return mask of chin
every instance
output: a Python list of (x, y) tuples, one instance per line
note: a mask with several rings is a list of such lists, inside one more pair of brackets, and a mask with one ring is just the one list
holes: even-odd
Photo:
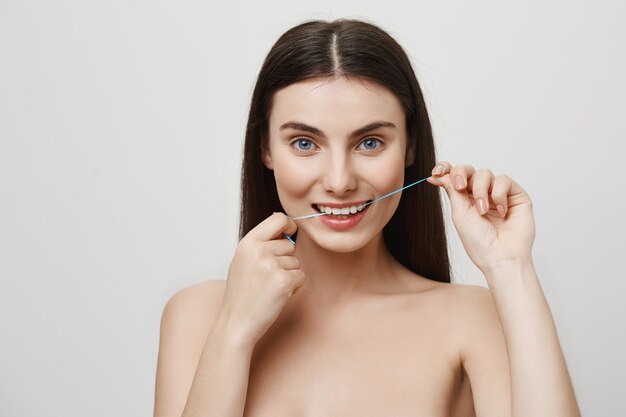
[(343, 253), (349, 253), (357, 251), (361, 249), (368, 244), (371, 240), (375, 238), (375, 234), (370, 231), (362, 231), (361, 233), (347, 232), (325, 231), (316, 230), (312, 233), (308, 233), (309, 239), (316, 243), (320, 247), (330, 252)]

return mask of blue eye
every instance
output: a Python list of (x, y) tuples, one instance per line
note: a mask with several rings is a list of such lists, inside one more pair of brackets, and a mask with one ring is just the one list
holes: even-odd
[(296, 140), (292, 143), (292, 147), (295, 144), (297, 150), (304, 151), (308, 151), (312, 149), (314, 145), (313, 142), (307, 139), (302, 138)]
[(364, 149), (369, 150), (375, 150), (381, 147), (376, 145), (382, 145), (382, 141), (376, 138), (368, 138), (362, 142), (361, 143), (364, 147)]

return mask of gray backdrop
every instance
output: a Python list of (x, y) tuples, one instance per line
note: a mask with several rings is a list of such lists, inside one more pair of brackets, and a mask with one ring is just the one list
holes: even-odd
[[(396, 37), (410, 55), (429, 105), (440, 158), (512, 176), (529, 192), (534, 203), (537, 229), (534, 256), (540, 279), (554, 316), (583, 415), (626, 415), (622, 377), (626, 371), (620, 352), (625, 352), (622, 253), (625, 228), (622, 156), (625, 125), (624, 2), (543, 1), (506, 5), (499, 1), (417, 2), (317, 2), (283, 1), (214, 5), (206, 1), (66, 1), (0, 0), (0, 416), (135, 416), (152, 414), (160, 314), (165, 303), (175, 291), (207, 279), (224, 279), (237, 241), (239, 164), (249, 101), (261, 62), (276, 38), (291, 26), (311, 18), (359, 17), (380, 25)], [(456, 283), (487, 284), (467, 256), (453, 228), (449, 230)]]

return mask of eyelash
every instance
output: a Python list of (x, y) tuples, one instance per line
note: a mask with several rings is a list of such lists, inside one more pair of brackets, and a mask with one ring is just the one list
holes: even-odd
[[(365, 142), (369, 140), (373, 140), (377, 141), (379, 145), (378, 147), (374, 149), (370, 149), (369, 151), (373, 151), (372, 152), (380, 150), (380, 149), (384, 144), (384, 143), (381, 139), (374, 137), (368, 137), (359, 143), (359, 146)], [(316, 146), (312, 140), (305, 138), (296, 138), (290, 145), (296, 149), (296, 151), (303, 152), (303, 153), (309, 151), (296, 148), (295, 147), (294, 145), (296, 145), (301, 141), (307, 141)]]

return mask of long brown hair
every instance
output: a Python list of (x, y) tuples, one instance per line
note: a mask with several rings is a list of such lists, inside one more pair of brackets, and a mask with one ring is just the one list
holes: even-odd
[[(412, 151), (414, 155), (413, 163), (405, 169), (404, 184), (406, 185), (428, 176), (436, 163), (434, 141), (424, 98), (409, 59), (403, 49), (388, 33), (371, 23), (349, 19), (340, 19), (329, 22), (316, 20), (305, 22), (288, 30), (276, 41), (264, 61), (253, 92), (246, 132), (241, 179), (241, 204), (239, 238), (243, 237), (254, 227), (274, 212), (284, 212), (279, 200), (273, 172), (262, 163), (261, 150), (267, 144), (269, 133), (269, 119), (274, 93), (291, 84), (311, 78), (344, 76), (351, 79), (372, 81), (387, 88), (397, 96), (405, 111), (408, 143), (407, 152)], [(403, 265), (417, 274), (436, 281), (450, 283), (450, 269), (442, 207), (438, 187), (426, 184), (421, 184), (402, 193), (398, 208), (383, 230), (384, 240), (392, 255)]]

